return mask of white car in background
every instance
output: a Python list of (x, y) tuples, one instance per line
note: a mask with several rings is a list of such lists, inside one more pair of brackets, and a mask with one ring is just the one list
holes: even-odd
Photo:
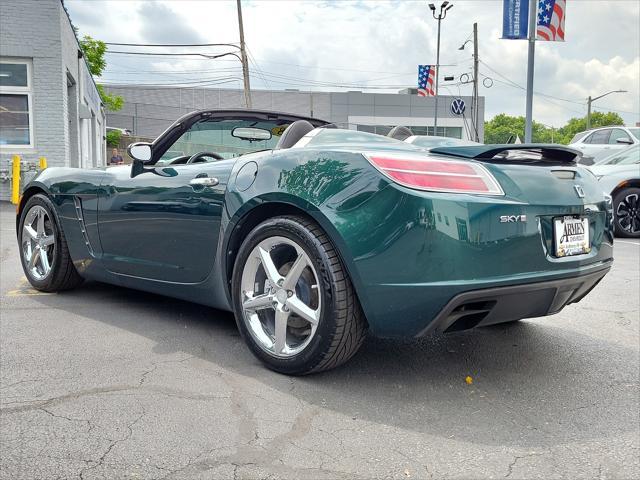
[(112, 127), (107, 126), (106, 128), (106, 132), (115, 131), (119, 131), (122, 137), (123, 136), (130, 136), (132, 135), (132, 131), (126, 128)]
[(640, 128), (636, 127), (631, 128), (620, 126), (613, 126), (594, 129), (576, 134), (571, 141), (568, 146), (579, 150), (583, 153), (583, 157), (591, 157), (596, 164), (599, 160), (616, 152), (616, 150), (623, 150), (631, 145), (635, 145), (640, 144)]
[(616, 235), (624, 237), (640, 238), (640, 144), (632, 146), (608, 156), (589, 168), (596, 176), (604, 191), (613, 198), (614, 226)]
[(472, 141), (448, 137), (438, 136), (412, 135), (405, 139), (405, 142), (429, 149), (431, 148), (453, 146), (467, 146), (482, 145), (482, 144)]

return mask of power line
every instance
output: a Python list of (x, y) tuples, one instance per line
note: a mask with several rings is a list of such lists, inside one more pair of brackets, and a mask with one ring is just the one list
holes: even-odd
[(236, 82), (242, 80), (242, 77), (237, 77), (231, 76), (229, 77), (222, 77), (215, 79), (204, 80), (191, 82), (186, 82), (182, 81), (173, 83), (169, 82), (159, 83), (125, 83), (114, 81), (106, 81), (101, 83), (106, 86), (119, 86), (134, 87), (138, 86), (153, 87), (169, 87), (182, 88), (180, 87), (189, 88), (202, 87), (226, 84)]
[[(581, 115), (583, 115), (584, 112), (576, 110), (572, 108), (557, 103), (553, 101), (546, 95), (535, 92), (536, 94), (540, 96), (542, 100), (547, 102), (559, 108)], [(523, 88), (517, 85), (510, 83), (497, 79), (492, 79), (496, 82), (519, 90), (523, 90)], [(487, 78), (491, 78), (481, 73), (480, 74), (481, 76)]]
[[(493, 68), (485, 62), (481, 60), (479, 60), (482, 64), (492, 71), (495, 74), (499, 76), (505, 80), (511, 85), (522, 90), (527, 90), (522, 86), (510, 79)], [(585, 104), (584, 102), (580, 102), (575, 100), (571, 100), (542, 93), (543, 92), (534, 91), (535, 94), (541, 96), (551, 98), (557, 100), (584, 106)]]
[(601, 110), (605, 109), (609, 111), (613, 111), (613, 112), (629, 114), (636, 115), (640, 115), (640, 112), (635, 112), (620, 110), (614, 109), (610, 107), (601, 105), (595, 105), (595, 104), (591, 106), (593, 107), (591, 108)]
[[(313, 79), (288, 75), (284, 75), (265, 71), (261, 69), (257, 68), (259, 76), (267, 83), (271, 80), (276, 83), (298, 86), (299, 85), (304, 85), (324, 87), (365, 88), (403, 88), (407, 86), (406, 84), (385, 84), (381, 85), (371, 84), (371, 82), (406, 76), (412, 74), (412, 72), (402, 73), (360, 80), (340, 82)], [(147, 71), (152, 74), (173, 75), (191, 75), (197, 72), (202, 73), (209, 73), (238, 72), (237, 68), (221, 68), (221, 69), (180, 72)], [(125, 72), (106, 72), (105, 77), (111, 75), (138, 75), (140, 71), (129, 71)], [(186, 79), (180, 82), (170, 82), (171, 85), (182, 83), (188, 84), (193, 83), (198, 83), (211, 79)], [(105, 81), (117, 81), (113, 78), (109, 78)], [(154, 86), (161, 82), (153, 82)]]
[(264, 84), (268, 87), (266, 88), (271, 88), (271, 87), (268, 81), (262, 72), (248, 46), (249, 45), (245, 45), (246, 47), (247, 53), (249, 60), (255, 68), (256, 70), (263, 80)]
[(199, 47), (222, 46), (229, 46), (239, 48), (238, 44), (232, 43), (216, 43), (194, 44), (151, 44), (129, 43), (103, 42), (107, 45), (114, 46), (122, 46), (145, 47)]
[(215, 59), (230, 55), (238, 57), (235, 52), (227, 52), (220, 54), (189, 53), (162, 53), (140, 52), (113, 51), (108, 51), (105, 53), (110, 54), (132, 55), (147, 56), (196, 56), (203, 57), (207, 59)]

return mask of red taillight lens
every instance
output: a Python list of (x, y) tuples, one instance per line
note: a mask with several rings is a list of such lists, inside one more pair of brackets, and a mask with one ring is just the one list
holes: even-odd
[(504, 195), (503, 190), (492, 175), (481, 165), (474, 162), (454, 160), (435, 159), (420, 155), (408, 153), (397, 154), (384, 152), (363, 154), (375, 167), (392, 180), (407, 187), (424, 190), (455, 193), (465, 193), (489, 195)]

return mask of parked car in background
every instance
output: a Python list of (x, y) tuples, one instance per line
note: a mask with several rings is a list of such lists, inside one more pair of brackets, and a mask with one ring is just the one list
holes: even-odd
[(595, 174), (606, 193), (610, 194), (613, 200), (615, 234), (624, 237), (640, 238), (640, 145), (634, 145), (603, 159), (591, 167), (591, 171)]
[(124, 128), (112, 127), (107, 126), (106, 128), (106, 132), (114, 131), (118, 131), (123, 136), (130, 136), (132, 135), (132, 131), (128, 129)]
[(481, 145), (480, 143), (471, 141), (448, 137), (438, 136), (414, 135), (407, 138), (405, 142), (421, 147), (428, 148), (433, 148), (447, 146), (464, 146)]
[(581, 151), (586, 161), (581, 162), (589, 165), (588, 158), (593, 158), (594, 163), (614, 153), (618, 150), (623, 150), (629, 146), (640, 144), (640, 128), (637, 127), (631, 128), (620, 126), (593, 129), (576, 134), (569, 143), (569, 147), (575, 148)]

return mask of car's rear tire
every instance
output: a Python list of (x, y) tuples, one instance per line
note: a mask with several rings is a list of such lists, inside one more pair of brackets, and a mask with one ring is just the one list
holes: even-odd
[(235, 317), (242, 336), (255, 356), (272, 370), (291, 375), (302, 375), (334, 368), (350, 359), (360, 347), (366, 335), (367, 324), (349, 277), (331, 241), (317, 224), (303, 217), (295, 216), (283, 216), (264, 221), (249, 233), (238, 252), (232, 278), (232, 289)]
[(640, 238), (640, 188), (633, 187), (624, 189), (617, 193), (613, 199), (614, 217), (614, 224), (615, 234), (620, 237), (633, 238)]
[(43, 194), (36, 194), (28, 199), (22, 210), (19, 221), (18, 238), (21, 262), (25, 275), (32, 286), (38, 290), (45, 292), (55, 292), (74, 288), (84, 282), (72, 262), (68, 249), (67, 242), (54, 206), (49, 198)]

